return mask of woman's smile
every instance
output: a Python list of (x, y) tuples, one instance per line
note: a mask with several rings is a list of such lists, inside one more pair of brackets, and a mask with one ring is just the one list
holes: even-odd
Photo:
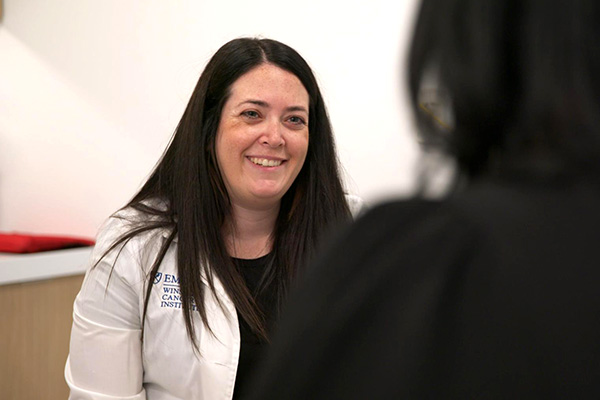
[(277, 167), (281, 165), (285, 160), (269, 158), (255, 157), (247, 157), (253, 164), (264, 167)]

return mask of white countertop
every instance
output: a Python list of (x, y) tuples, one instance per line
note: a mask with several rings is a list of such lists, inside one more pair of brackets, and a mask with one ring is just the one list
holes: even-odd
[(34, 281), (81, 274), (85, 273), (93, 247), (83, 247), (79, 248), (24, 254), (0, 253), (0, 285)]

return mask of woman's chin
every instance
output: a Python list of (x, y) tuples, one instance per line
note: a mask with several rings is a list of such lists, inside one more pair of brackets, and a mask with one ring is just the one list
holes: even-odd
[(270, 185), (264, 185), (266, 186), (261, 186), (253, 188), (250, 192), (253, 198), (259, 199), (263, 199), (266, 201), (277, 201), (281, 199), (287, 190), (283, 187)]
[(267, 206), (269, 205), (278, 204), (283, 196), (284, 193), (280, 192), (261, 191), (253, 193), (253, 197), (255, 202), (259, 205), (263, 205)]
[(231, 197), (232, 205), (247, 209), (264, 210), (279, 206), (281, 199), (283, 195), (282, 192), (276, 191), (267, 191), (264, 190), (260, 191), (254, 191), (243, 196), (235, 196)]

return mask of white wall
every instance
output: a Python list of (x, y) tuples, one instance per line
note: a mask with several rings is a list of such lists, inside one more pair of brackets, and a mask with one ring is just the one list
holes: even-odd
[(3, 15), (0, 24), (0, 231), (81, 235), (92, 236), (102, 221), (135, 193), (163, 151), (179, 119), (199, 75), (211, 55), (229, 39), (248, 35), (274, 38), (292, 46), (304, 56), (317, 75), (330, 112), (342, 164), (347, 172), (347, 188), (370, 201), (410, 192), (414, 183), (414, 167), (417, 151), (402, 89), (403, 57), (417, 0), (359, 0), (283, 2), (279, 0), (232, 1), (220, 0), (59, 0), (3, 0)]

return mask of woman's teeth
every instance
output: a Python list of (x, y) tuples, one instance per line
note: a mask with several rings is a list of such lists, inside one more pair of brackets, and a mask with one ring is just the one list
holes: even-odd
[(270, 160), (262, 158), (250, 157), (250, 161), (257, 165), (259, 165), (267, 167), (273, 167), (278, 166), (282, 164), (282, 160)]

